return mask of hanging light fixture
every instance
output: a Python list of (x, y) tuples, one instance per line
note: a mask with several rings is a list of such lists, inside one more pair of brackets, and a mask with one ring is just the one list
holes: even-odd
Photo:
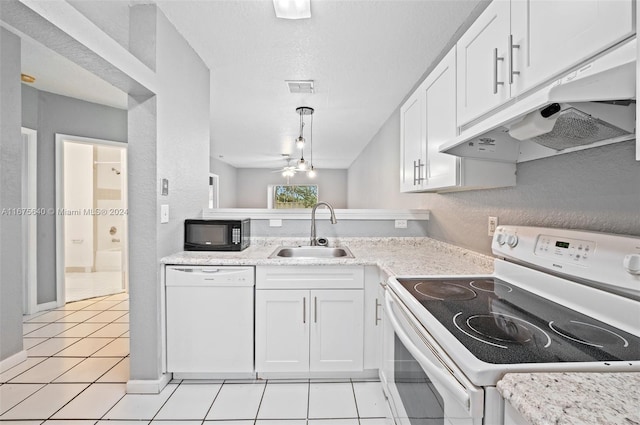
[[(317, 174), (313, 167), (313, 155), (312, 144), (313, 132), (312, 134), (313, 126), (313, 117), (314, 109), (310, 107), (298, 107), (295, 111), (299, 114), (300, 120), (300, 131), (299, 136), (296, 140), (296, 145), (301, 151), (301, 158), (298, 160), (297, 165), (298, 170), (303, 171), (307, 171), (309, 177), (315, 177)], [(311, 122), (309, 140), (310, 138), (310, 161), (306, 161), (304, 158), (304, 154), (305, 140), (303, 136), (305, 123), (304, 122), (304, 115), (310, 115)]]

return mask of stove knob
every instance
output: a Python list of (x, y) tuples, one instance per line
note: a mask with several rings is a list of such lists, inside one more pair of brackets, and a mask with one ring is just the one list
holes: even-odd
[(504, 245), (505, 241), (505, 234), (501, 233), (496, 236), (496, 241), (500, 246)]
[(508, 246), (512, 248), (516, 246), (518, 243), (518, 237), (515, 235), (508, 235), (506, 239), (506, 242)]
[(640, 275), (640, 254), (630, 254), (626, 255), (623, 261), (623, 265), (627, 272), (634, 275)]

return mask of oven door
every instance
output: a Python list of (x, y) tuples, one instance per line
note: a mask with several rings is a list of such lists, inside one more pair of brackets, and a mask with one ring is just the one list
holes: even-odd
[(382, 379), (389, 398), (394, 421), (399, 425), (482, 425), (483, 409), (483, 389), (474, 386), (446, 356), (425, 329), (401, 302), (388, 286), (385, 295), (385, 316)]

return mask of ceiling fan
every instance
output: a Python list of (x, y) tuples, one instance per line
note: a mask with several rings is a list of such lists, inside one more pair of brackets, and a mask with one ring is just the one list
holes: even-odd
[(281, 154), (283, 159), (288, 163), (280, 169), (271, 171), (273, 173), (281, 173), (283, 177), (289, 178), (295, 176), (296, 172), (301, 171), (295, 164), (291, 166), (291, 161), (296, 160), (288, 154)]

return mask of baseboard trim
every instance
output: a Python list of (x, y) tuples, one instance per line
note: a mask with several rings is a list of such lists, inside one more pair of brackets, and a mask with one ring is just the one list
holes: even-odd
[(23, 350), (5, 359), (0, 361), (0, 373), (4, 372), (9, 369), (21, 363), (27, 359), (27, 350)]
[(59, 307), (57, 300), (45, 303), (39, 304), (35, 307), (37, 312), (54, 309)]
[(155, 380), (129, 380), (126, 385), (126, 393), (137, 394), (157, 394), (161, 392), (167, 384), (171, 381), (172, 377), (172, 373), (164, 373), (159, 379)]

